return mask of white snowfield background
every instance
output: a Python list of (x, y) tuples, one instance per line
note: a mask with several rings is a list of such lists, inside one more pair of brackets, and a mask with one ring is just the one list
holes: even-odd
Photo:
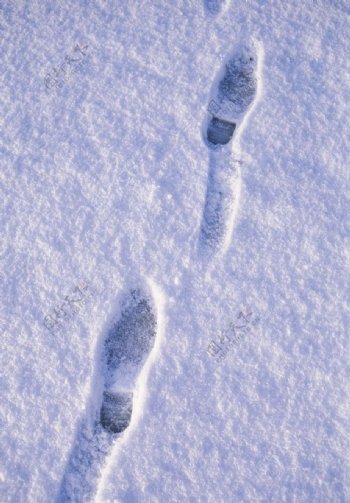
[[(218, 13), (203, 1), (21, 1), (0, 2), (1, 105), (0, 127), (1, 266), (1, 429), (0, 502), (43, 503), (55, 501), (79, 424), (89, 404), (99, 348), (120, 308), (120, 299), (132, 287), (151, 288), (158, 324), (157, 343), (137, 383), (131, 427), (120, 436), (103, 472), (95, 501), (125, 503), (350, 502), (350, 436), (349, 279), (350, 266), (349, 101), (349, 53), (350, 9), (347, 1), (228, 0)], [(213, 82), (241, 38), (251, 36), (263, 49), (258, 100), (240, 135), (241, 192), (229, 248), (206, 262), (200, 254), (198, 243), (207, 185), (209, 152), (201, 136)], [(245, 308), (261, 321), (221, 360), (208, 354), (207, 349)], [(43, 322), (79, 285), (87, 285), (92, 298), (54, 335)], [(88, 46), (83, 66), (59, 88), (47, 89), (44, 78), (74, 53), (75, 45)]]

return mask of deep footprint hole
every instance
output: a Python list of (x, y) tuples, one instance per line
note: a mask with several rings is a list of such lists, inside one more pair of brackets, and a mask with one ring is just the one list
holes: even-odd
[(207, 139), (210, 144), (215, 145), (224, 145), (230, 142), (232, 138), (234, 131), (236, 127), (236, 124), (213, 117), (210, 122), (208, 126), (207, 133)]

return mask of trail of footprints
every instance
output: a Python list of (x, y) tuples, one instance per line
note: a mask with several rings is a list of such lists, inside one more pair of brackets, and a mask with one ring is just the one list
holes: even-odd
[[(133, 401), (133, 392), (136, 381), (154, 345), (157, 329), (157, 316), (150, 294), (140, 289), (130, 291), (123, 301), (120, 319), (112, 327), (104, 340), (101, 358), (102, 390), (98, 403), (91, 403), (87, 415), (80, 424), (74, 445), (64, 475), (56, 503), (91, 501), (95, 495), (103, 466), (113, 447), (115, 439), (128, 427), (132, 419)], [(256, 70), (257, 66), (257, 55), (252, 46), (246, 44), (240, 46), (228, 61), (212, 93), (212, 99), (215, 103), (216, 111), (204, 124), (205, 142), (209, 150), (209, 172), (206, 197), (200, 234), (200, 253), (206, 254), (217, 251), (228, 236), (238, 195), (239, 181), (239, 164), (232, 160), (232, 145), (235, 133), (254, 102), (257, 86)], [(221, 3), (207, 1), (208, 6)]]

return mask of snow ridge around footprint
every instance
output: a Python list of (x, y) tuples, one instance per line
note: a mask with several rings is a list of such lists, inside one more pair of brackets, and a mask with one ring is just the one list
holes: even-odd
[(91, 404), (84, 419), (80, 423), (73, 448), (65, 472), (56, 503), (80, 502), (92, 501), (97, 491), (103, 468), (116, 440), (125, 429), (130, 425), (133, 408), (133, 392), (138, 378), (154, 345), (157, 331), (157, 321), (154, 307), (150, 296), (140, 289), (132, 289), (122, 302), (120, 318), (113, 323), (102, 344), (100, 362), (100, 377), (96, 380), (92, 394)]
[(200, 250), (205, 255), (211, 255), (216, 252), (224, 252), (230, 243), (234, 220), (238, 205), (241, 185), (239, 136), (256, 101), (258, 91), (260, 55), (261, 51), (255, 42), (248, 40), (240, 43), (225, 64), (214, 83), (208, 108), (209, 114), (204, 123), (203, 128), (204, 140), (209, 150), (209, 171), (207, 189), (202, 222), (200, 236)]

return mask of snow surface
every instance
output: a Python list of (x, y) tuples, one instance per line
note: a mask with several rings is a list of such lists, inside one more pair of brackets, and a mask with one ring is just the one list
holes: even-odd
[[(309, 0), (161, 1), (2, 2), (0, 8), (1, 77), (0, 184), (2, 207), (0, 242), (1, 272), (1, 435), (0, 502), (48, 502), (55, 501), (80, 421), (93, 394), (98, 351), (103, 338), (120, 309), (120, 299), (133, 285), (153, 285), (159, 328), (156, 345), (136, 385), (132, 425), (117, 440), (103, 472), (96, 502), (350, 502), (349, 270), (350, 260), (348, 147), (349, 143), (349, 3), (345, 0)], [(209, 153), (202, 136), (212, 85), (228, 57), (244, 36), (254, 37), (264, 49), (261, 94), (240, 135), (240, 196), (228, 249), (204, 260), (197, 248), (208, 177)], [(207, 349), (246, 307), (261, 320), (222, 360), (208, 354)], [(44, 325), (45, 316), (58, 309), (77, 286), (86, 284), (92, 296), (54, 335)], [(86, 61), (60, 88), (46, 89), (45, 77), (72, 55), (77, 44), (88, 45)]]

